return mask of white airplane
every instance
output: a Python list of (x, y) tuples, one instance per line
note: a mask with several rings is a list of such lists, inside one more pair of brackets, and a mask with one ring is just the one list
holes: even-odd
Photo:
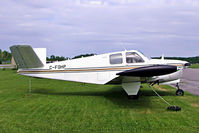
[(18, 73), (25, 76), (62, 80), (79, 82), (97, 84), (121, 84), (123, 88), (127, 93), (129, 98), (138, 98), (138, 92), (142, 83), (159, 84), (175, 84), (177, 88), (176, 95), (184, 95), (184, 91), (179, 88), (180, 78), (182, 75), (183, 69), (187, 68), (191, 64), (185, 61), (176, 60), (154, 59), (149, 59), (140, 52), (135, 50), (128, 50), (123, 51), (85, 57), (69, 60), (62, 61), (51, 63), (46, 63), (46, 48), (33, 48), (28, 45), (15, 45), (10, 48), (15, 61), (18, 68)]

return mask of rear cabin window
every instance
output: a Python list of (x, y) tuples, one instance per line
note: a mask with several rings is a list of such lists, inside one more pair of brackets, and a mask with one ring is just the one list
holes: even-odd
[(137, 53), (133, 52), (127, 52), (126, 55), (126, 62), (129, 63), (143, 63), (144, 61), (141, 56), (140, 57)]
[(114, 54), (110, 55), (110, 64), (122, 64), (123, 62), (122, 54), (120, 53), (116, 54)]

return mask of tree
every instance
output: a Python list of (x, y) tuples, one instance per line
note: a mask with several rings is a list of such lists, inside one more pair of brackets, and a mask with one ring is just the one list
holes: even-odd
[(56, 59), (57, 58), (53, 55), (51, 55), (50, 58), (50, 60), (55, 61)]
[(0, 48), (0, 64), (2, 64), (2, 62), (10, 62), (12, 57), (11, 53), (9, 53), (9, 52), (5, 50), (3, 52)]
[(68, 57), (60, 56), (51, 55), (49, 59), (49, 57), (46, 58), (48, 62), (49, 61), (61, 61), (69, 59)]

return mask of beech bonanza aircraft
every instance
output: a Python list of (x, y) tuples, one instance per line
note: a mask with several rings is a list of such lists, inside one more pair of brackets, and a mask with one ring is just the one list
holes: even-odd
[(46, 63), (46, 48), (38, 48), (34, 49), (28, 45), (15, 45), (10, 48), (15, 61), (18, 68), (18, 73), (25, 76), (53, 79), (59, 80), (63, 80), (87, 83), (98, 84), (121, 84), (123, 88), (126, 92), (130, 98), (137, 98), (141, 83), (147, 83), (156, 84), (154, 83), (163, 84), (175, 84), (177, 88), (176, 95), (182, 95), (185, 93), (179, 88), (180, 78), (184, 68), (187, 68), (191, 64), (185, 61), (175, 60), (155, 59), (149, 59), (138, 51), (134, 50), (128, 50), (123, 51), (104, 54), (81, 58), (50, 63)]

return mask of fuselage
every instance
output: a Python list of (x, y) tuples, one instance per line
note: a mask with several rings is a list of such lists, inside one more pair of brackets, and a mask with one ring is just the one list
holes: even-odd
[[(179, 82), (182, 72), (185, 67), (186, 61), (175, 60), (155, 59), (149, 59), (140, 52), (135, 50), (128, 50), (130, 51), (125, 50), (125, 51), (116, 52), (92, 56), (88, 57), (84, 57), (76, 59), (62, 61), (58, 62), (44, 64), (46, 65), (43, 68), (29, 69), (28, 70), (24, 69), (18, 71), (21, 75), (29, 76), (54, 79), (72, 81), (99, 84), (120, 84), (123, 82), (152, 82), (157, 80), (161, 83), (166, 83)], [(141, 67), (145, 66), (158, 65), (156, 64), (163, 65), (170, 65), (177, 66), (178, 71), (170, 74), (158, 76), (154, 76), (149, 78), (133, 77), (122, 77), (122, 79), (116, 74), (123, 71), (124, 71)]]

